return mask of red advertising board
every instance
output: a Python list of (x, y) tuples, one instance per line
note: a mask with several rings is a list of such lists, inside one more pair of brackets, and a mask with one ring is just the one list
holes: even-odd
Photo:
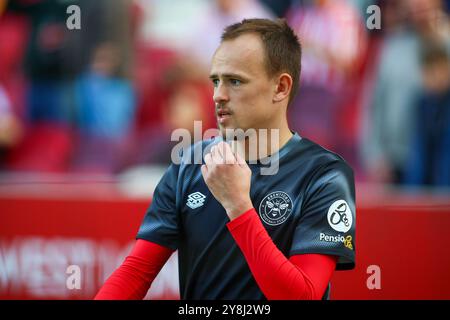
[[(0, 299), (91, 299), (108, 276), (121, 263), (133, 244), (134, 237), (151, 200), (139, 200), (116, 196), (95, 197), (38, 197), (14, 195), (1, 195), (0, 200)], [(450, 236), (450, 199), (438, 200), (424, 196), (404, 199), (394, 196), (385, 201), (360, 201), (357, 206), (357, 226), (356, 243), (357, 261), (355, 270), (344, 272), (335, 272), (332, 282), (332, 299), (450, 299)], [(148, 294), (146, 299), (178, 299), (178, 280), (177, 257), (175, 253), (158, 276)], [(74, 269), (69, 266), (76, 266), (80, 276), (79, 289), (70, 284)]]

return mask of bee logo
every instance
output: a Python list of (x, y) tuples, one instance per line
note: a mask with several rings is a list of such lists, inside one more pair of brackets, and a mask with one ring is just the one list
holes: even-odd
[(262, 220), (267, 224), (273, 226), (280, 225), (288, 219), (292, 212), (292, 201), (289, 195), (282, 191), (277, 191), (269, 194), (261, 201), (259, 209), (259, 213)]

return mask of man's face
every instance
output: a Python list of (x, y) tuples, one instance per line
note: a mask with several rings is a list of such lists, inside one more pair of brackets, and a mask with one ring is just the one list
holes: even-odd
[(214, 100), (216, 104), (216, 115), (219, 128), (224, 135), (225, 129), (241, 129), (245, 131), (249, 129), (276, 128), (279, 117), (279, 110), (273, 103), (273, 96), (276, 89), (276, 83), (274, 79), (269, 79), (265, 67), (264, 60), (265, 54), (262, 42), (257, 34), (244, 34), (232, 40), (224, 41), (217, 50), (213, 58), (210, 77), (214, 85)]

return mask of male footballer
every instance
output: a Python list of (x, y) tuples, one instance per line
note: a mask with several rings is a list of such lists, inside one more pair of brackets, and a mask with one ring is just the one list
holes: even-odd
[[(212, 59), (210, 77), (214, 87), (215, 112), (221, 136), (199, 142), (190, 147), (187, 154), (207, 149), (201, 165), (184, 161), (170, 166), (156, 188), (152, 202), (139, 230), (133, 250), (123, 263), (105, 283), (95, 299), (142, 299), (164, 264), (174, 251), (178, 249), (180, 292), (181, 299), (245, 299), (249, 300), (276, 299), (329, 299), (329, 284), (334, 270), (347, 270), (355, 267), (355, 192), (353, 171), (341, 157), (290, 130), (287, 119), (287, 109), (299, 86), (301, 49), (298, 38), (284, 20), (246, 19), (225, 29), (219, 46)], [(258, 149), (256, 158), (249, 153), (250, 138), (227, 140), (227, 131), (238, 130), (254, 130)], [(278, 167), (270, 174), (262, 174), (267, 158), (276, 159)], [(278, 132), (271, 137), (263, 139), (263, 133)], [(265, 153), (268, 157), (257, 157)]]

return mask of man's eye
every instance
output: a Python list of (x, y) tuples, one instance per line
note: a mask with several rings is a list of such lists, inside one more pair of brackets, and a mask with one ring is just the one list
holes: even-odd
[(218, 87), (219, 81), (218, 79), (212, 79), (212, 84), (213, 82), (214, 87)]
[(241, 80), (235, 79), (231, 79), (230, 81), (232, 85), (237, 86), (241, 85)]

